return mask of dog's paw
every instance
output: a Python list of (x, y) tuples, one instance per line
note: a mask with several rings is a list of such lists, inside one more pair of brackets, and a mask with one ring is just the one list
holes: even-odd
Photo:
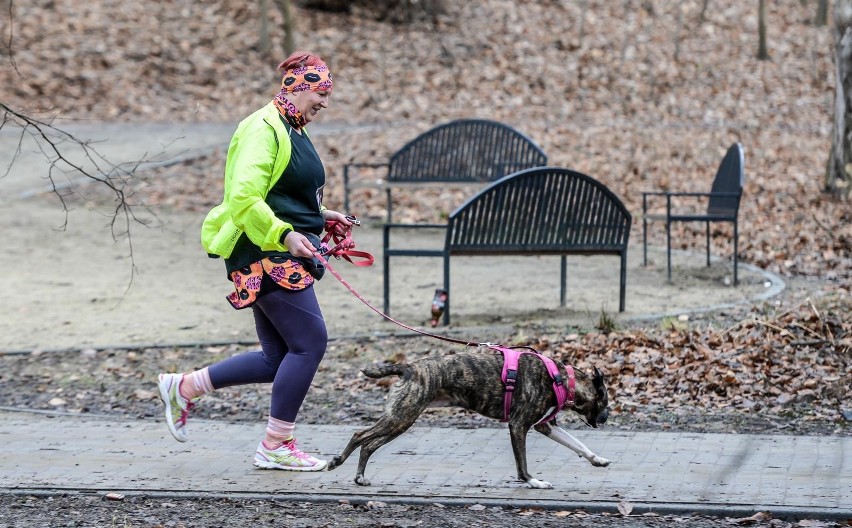
[(367, 479), (362, 475), (357, 475), (355, 478), (355, 483), (361, 486), (369, 486), (371, 485), (369, 480)]
[(554, 487), (548, 482), (532, 478), (527, 481), (527, 483), (530, 487), (536, 489), (551, 489)]
[(341, 465), (341, 461), (340, 456), (335, 456), (328, 462), (326, 470), (331, 471), (335, 469)]
[(609, 465), (610, 464), (609, 460), (599, 456), (595, 455), (590, 461), (591, 464), (596, 467), (605, 467)]

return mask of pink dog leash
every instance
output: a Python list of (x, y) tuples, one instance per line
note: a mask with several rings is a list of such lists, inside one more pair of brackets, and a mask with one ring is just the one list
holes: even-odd
[[(345, 226), (339, 222), (329, 221), (326, 225), (326, 235), (322, 240), (324, 248), (313, 251), (314, 256), (322, 262), (333, 276), (357, 298), (369, 308), (387, 320), (410, 331), (426, 336), (445, 341), (468, 346), (478, 346), (489, 345), (489, 343), (481, 343), (461, 340), (424, 331), (405, 324), (389, 316), (374, 306), (354, 289), (329, 263), (327, 257), (331, 256), (338, 259), (342, 259), (359, 266), (369, 266), (373, 264), (374, 260), (373, 256), (368, 253), (360, 251), (354, 251), (355, 243), (351, 236), (352, 226)], [(361, 225), (355, 217), (346, 217), (355, 225)], [(335, 243), (334, 247), (327, 247), (328, 240)], [(364, 258), (360, 261), (353, 261), (351, 257)]]

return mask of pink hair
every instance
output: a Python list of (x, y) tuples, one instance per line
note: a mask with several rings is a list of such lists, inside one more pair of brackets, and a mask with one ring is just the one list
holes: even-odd
[(278, 66), (278, 69), (284, 71), (300, 67), (313, 66), (327, 66), (325, 62), (317, 55), (313, 53), (305, 51), (297, 51), (294, 52)]

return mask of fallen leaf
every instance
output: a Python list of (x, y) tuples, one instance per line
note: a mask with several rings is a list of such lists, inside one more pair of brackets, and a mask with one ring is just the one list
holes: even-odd
[(768, 512), (758, 512), (753, 515), (749, 517), (735, 519), (737, 524), (745, 525), (770, 520), (772, 519), (772, 515)]
[(134, 392), (134, 397), (139, 400), (152, 400), (158, 398), (158, 393), (151, 390), (141, 389), (136, 389)]
[(633, 509), (632, 504), (626, 501), (620, 501), (617, 505), (618, 510), (624, 517), (629, 516)]

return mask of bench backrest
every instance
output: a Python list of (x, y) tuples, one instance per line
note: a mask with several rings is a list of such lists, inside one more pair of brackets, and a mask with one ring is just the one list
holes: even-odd
[(449, 122), (438, 126), (416, 137), (391, 156), (389, 161), (388, 182), (486, 182), (496, 180), (506, 175), (526, 168), (546, 165), (547, 158), (543, 151), (527, 136), (511, 127), (494, 121), (474, 119), (463, 119)]
[[(721, 162), (714, 179), (711, 189), (711, 195), (708, 202), (708, 214), (731, 216), (736, 217), (744, 185), (744, 153), (741, 143), (735, 143), (730, 147)], [(719, 196), (714, 193), (724, 193), (729, 195)], [(735, 193), (737, 196), (730, 196), (729, 193)]]
[(621, 253), (626, 252), (632, 217), (618, 197), (602, 184), (587, 175), (568, 169), (552, 167), (538, 167), (514, 173), (490, 185), (468, 200), (450, 215), (445, 248), (452, 254), (496, 254), (519, 253), (555, 254), (582, 253)]

